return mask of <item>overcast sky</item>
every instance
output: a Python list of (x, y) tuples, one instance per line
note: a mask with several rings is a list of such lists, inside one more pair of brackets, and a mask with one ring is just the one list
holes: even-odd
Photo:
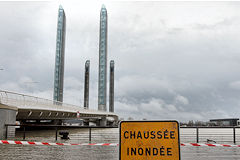
[[(197, 120), (207, 120), (214, 118), (240, 117), (240, 2), (126, 2), (110, 2), (105, 2), (108, 13), (108, 75), (110, 59), (115, 61), (115, 111), (121, 117), (139, 119), (175, 119), (180, 121)], [(83, 106), (84, 63), (88, 58), (91, 62), (90, 81), (90, 108), (97, 109), (98, 67), (99, 17), (102, 1), (96, 1), (96, 3), (71, 1), (51, 2), (0, 2), (0, 68), (5, 69), (0, 71), (0, 89), (33, 95), (45, 98), (52, 99), (53, 95), (53, 86), (55, 55), (57, 18), (58, 7), (61, 3), (65, 11), (67, 20), (65, 63), (64, 102)]]

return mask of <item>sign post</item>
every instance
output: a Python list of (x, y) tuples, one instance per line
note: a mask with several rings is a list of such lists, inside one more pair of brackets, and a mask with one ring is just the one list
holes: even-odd
[(120, 134), (119, 160), (157, 160), (180, 160), (180, 152), (179, 129), (179, 125), (177, 121), (122, 121), (120, 124)]

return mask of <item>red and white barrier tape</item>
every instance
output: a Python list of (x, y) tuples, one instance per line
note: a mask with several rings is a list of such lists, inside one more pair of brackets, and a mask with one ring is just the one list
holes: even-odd
[(181, 146), (202, 146), (217, 147), (240, 147), (240, 145), (236, 145), (222, 144), (211, 144), (197, 143), (181, 143)]
[[(78, 144), (66, 143), (53, 143), (41, 142), (37, 142), (21, 141), (4, 140), (0, 140), (0, 144), (14, 144), (31, 145), (56, 145), (54, 146), (60, 145), (64, 145), (69, 146), (73, 145), (86, 146), (92, 145), (93, 146), (118, 146), (118, 144), (116, 143), (82, 143)], [(181, 146), (201, 146), (218, 147), (239, 147), (240, 149), (240, 145), (236, 145), (222, 144), (212, 144), (196, 143), (181, 143)]]
[(79, 144), (65, 143), (54, 143), (40, 142), (36, 142), (22, 141), (18, 141), (4, 140), (0, 140), (0, 144), (15, 144), (30, 145), (56, 145), (54, 146), (59, 145), (64, 145), (68, 146), (75, 145), (85, 146), (88, 145), (103, 146), (118, 146), (118, 144), (116, 143), (83, 143)]

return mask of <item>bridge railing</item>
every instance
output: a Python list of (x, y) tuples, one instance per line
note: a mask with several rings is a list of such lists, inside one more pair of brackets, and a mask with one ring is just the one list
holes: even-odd
[(69, 104), (51, 100), (46, 99), (33, 96), (26, 95), (12, 92), (1, 90), (0, 91), (0, 103), (3, 104), (11, 106), (15, 106), (19, 108), (26, 108), (45, 109), (49, 109), (62, 110), (66, 110), (75, 111), (84, 110), (84, 108), (79, 106)]
[(75, 105), (73, 105), (56, 101), (51, 100), (28, 95), (11, 92), (2, 90), (0, 90), (0, 104), (6, 104), (4, 105), (14, 106), (20, 109), (26, 109), (30, 108), (30, 109), (49, 110), (64, 111), (73, 112), (77, 112), (89, 114), (108, 115), (112, 115), (116, 116), (116, 114), (108, 112), (101, 111), (90, 109), (85, 109), (82, 107)]

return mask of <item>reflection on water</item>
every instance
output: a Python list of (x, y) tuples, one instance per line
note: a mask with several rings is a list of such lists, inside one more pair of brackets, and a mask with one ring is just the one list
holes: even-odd
[[(118, 146), (37, 146), (33, 145), (29, 146), (25, 145), (8, 145), (0, 144), (0, 160), (23, 160), (27, 159), (42, 160), (50, 160), (54, 159), (59, 160), (103, 160), (118, 160)], [(224, 147), (194, 147), (186, 146), (181, 148), (181, 156), (183, 160), (240, 160), (240, 148)], [(92, 143), (118, 143), (118, 129), (92, 129)], [(51, 142), (55, 142), (55, 130), (40, 130), (36, 131), (28, 131), (26, 134), (26, 140), (30, 141)], [(88, 136), (89, 134), (88, 129), (69, 129), (69, 133), (70, 140), (62, 140), (58, 136), (58, 142), (75, 143), (88, 143)], [(186, 134), (193, 137), (191, 141), (195, 140), (194, 136), (189, 134), (193, 134), (194, 130), (183, 131), (181, 130), (182, 135)], [(18, 131), (16, 139), (22, 140), (23, 133)], [(226, 130), (222, 130), (222, 133), (226, 133)], [(201, 131), (202, 134), (209, 131)], [(230, 141), (232, 137), (228, 135)], [(183, 135), (180, 139), (184, 139)], [(219, 133), (220, 130), (216, 131)]]
[(118, 149), (117, 147), (105, 146), (34, 146), (12, 145), (0, 145), (1, 154), (1, 159), (3, 159), (10, 160), (8, 159), (17, 160), (22, 160), (31, 159), (38, 160), (36, 159), (47, 160), (54, 160), (52, 159), (59, 160), (63, 160), (67, 159), (72, 160), (77, 160), (81, 159), (85, 160), (102, 159), (109, 160), (114, 159), (118, 159)]

